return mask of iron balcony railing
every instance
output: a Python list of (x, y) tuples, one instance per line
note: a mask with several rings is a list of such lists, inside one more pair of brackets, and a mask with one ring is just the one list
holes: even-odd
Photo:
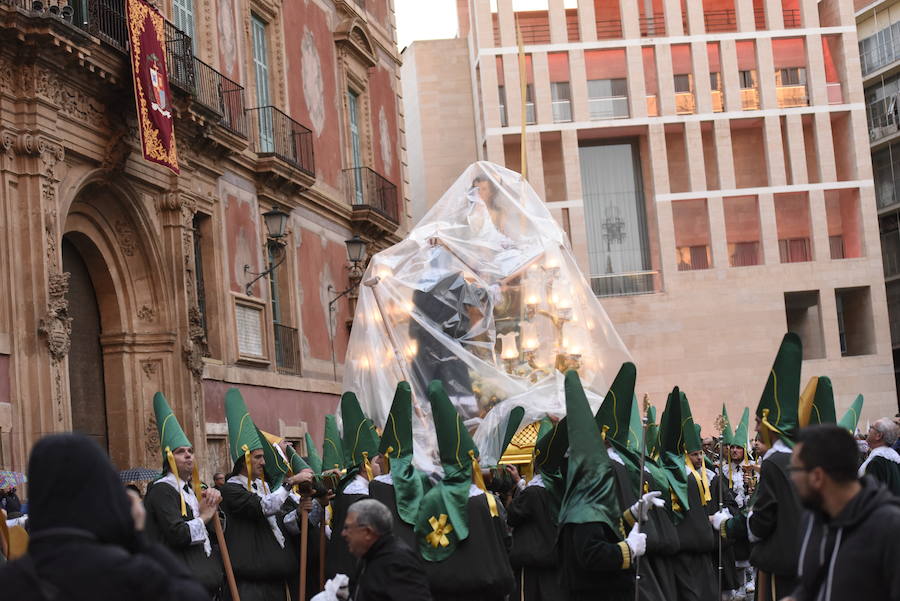
[(288, 374), (297, 375), (301, 373), (300, 366), (300, 347), (298, 329), (277, 323), (273, 323), (275, 348), (276, 367), (279, 372)]
[(385, 178), (373, 170), (367, 167), (358, 167), (343, 170), (346, 187), (352, 206), (365, 206), (376, 210), (394, 222), (399, 224), (399, 213), (397, 187)]
[(83, 25), (77, 23), (92, 34), (121, 51), (128, 52), (128, 33), (125, 12), (124, 0), (73, 0), (72, 4), (76, 14), (87, 14)]
[(195, 56), (193, 62), (194, 67), (195, 99), (198, 103), (220, 115), (219, 125), (244, 138), (248, 135), (244, 101), (244, 88)]
[(167, 20), (164, 23), (166, 59), (166, 64), (170, 83), (193, 95), (195, 88), (193, 54), (193, 50), (191, 37)]
[(600, 297), (623, 296), (650, 294), (656, 292), (655, 281), (658, 271), (639, 271), (634, 272), (590, 276), (591, 287), (595, 296)]
[(293, 166), (311, 176), (315, 176), (313, 142), (311, 131), (274, 106), (248, 108), (246, 112), (251, 125), (252, 139), (255, 152), (261, 156), (273, 156)]

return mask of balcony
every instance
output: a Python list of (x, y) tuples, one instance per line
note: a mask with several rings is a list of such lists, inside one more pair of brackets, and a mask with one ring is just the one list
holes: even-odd
[(641, 271), (637, 272), (609, 274), (590, 277), (591, 288), (595, 296), (599, 297), (630, 296), (655, 293), (656, 289), (654, 282), (658, 272), (654, 271)]
[(623, 36), (621, 21), (619, 20), (601, 20), (596, 22), (596, 30), (598, 40), (607, 39), (621, 39)]
[(693, 92), (679, 92), (675, 94), (675, 108), (676, 114), (692, 114), (696, 112), (696, 100)]
[(715, 89), (711, 91), (711, 96), (712, 112), (724, 112), (724, 99), (722, 91)]
[(0, 0), (0, 6), (5, 5), (22, 11), (29, 16), (53, 17), (86, 31), (122, 52), (128, 52), (128, 36), (125, 15), (124, 0)]
[(809, 105), (807, 86), (801, 83), (800, 85), (790, 85), (776, 86), (776, 95), (777, 103), (780, 108), (789, 108), (800, 107)]
[(382, 235), (395, 232), (400, 222), (400, 210), (397, 187), (385, 178), (373, 170), (367, 167), (357, 167), (343, 170), (345, 188), (353, 210), (352, 221), (370, 235)]
[[(900, 37), (878, 45), (860, 54), (860, 59), (862, 75), (866, 76), (896, 61), (900, 56)], [(864, 43), (868, 38), (860, 43)]]
[(759, 89), (754, 87), (755, 88), (743, 88), (740, 90), (742, 110), (759, 110), (760, 106)]
[(274, 333), (276, 368), (279, 373), (295, 375), (300, 375), (300, 359), (301, 355), (298, 330), (278, 323), (273, 323)]
[(639, 27), (641, 37), (664, 37), (666, 34), (665, 19), (663, 13), (655, 13), (650, 16), (645, 16), (639, 17)]
[(254, 152), (261, 158), (274, 158), (315, 179), (313, 143), (311, 131), (274, 106), (247, 108), (246, 113), (251, 126), (251, 140)]
[(629, 118), (628, 96), (617, 96), (615, 97), (588, 98), (589, 119), (593, 120), (599, 120)]
[(895, 134), (900, 130), (898, 126), (898, 118), (894, 111), (889, 111), (869, 118), (868, 126), (870, 143), (886, 138)]
[(566, 122), (571, 122), (572, 118), (571, 101), (569, 100), (552, 101), (552, 110), (553, 120), (555, 123)]

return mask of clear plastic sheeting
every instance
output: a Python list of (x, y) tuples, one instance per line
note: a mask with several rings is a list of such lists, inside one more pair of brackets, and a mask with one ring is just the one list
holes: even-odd
[(487, 161), (470, 165), (402, 242), (373, 256), (361, 283), (355, 318), (345, 362), (344, 389), (356, 392), (364, 412), (383, 428), (398, 380), (409, 380), (413, 392), (415, 458), (420, 469), (436, 470), (437, 456), (427, 394), (428, 382), (440, 379), (481, 450), (483, 465), (497, 463), (508, 411), (519, 405), (526, 410), (523, 426), (546, 415), (561, 416), (566, 412), (561, 373), (577, 368), (593, 406), (597, 406), (622, 363), (632, 359), (577, 265), (562, 231), (534, 190), (519, 174)]

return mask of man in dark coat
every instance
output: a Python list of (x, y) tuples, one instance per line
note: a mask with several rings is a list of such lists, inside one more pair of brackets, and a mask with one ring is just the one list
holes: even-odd
[(802, 344), (797, 334), (789, 333), (784, 336), (756, 411), (757, 430), (770, 448), (763, 457), (760, 476), (752, 509), (747, 520), (748, 536), (753, 546), (751, 552), (751, 564), (758, 569), (756, 591), (759, 601), (779, 600), (796, 587), (797, 559), (800, 547), (801, 506), (788, 474), (788, 466), (791, 456), (791, 446), (798, 427), (799, 417), (800, 371), (802, 356)]
[(393, 521), (390, 511), (384, 504), (373, 499), (363, 499), (350, 506), (341, 534), (346, 541), (350, 550), (360, 561), (351, 589), (352, 601), (430, 601), (432, 598), (421, 560), (409, 547), (392, 533)]
[(857, 477), (855, 441), (850, 433), (839, 426), (823, 424), (804, 429), (799, 433), (790, 464), (791, 479), (804, 506), (810, 511), (803, 517), (799, 563), (799, 584), (792, 596), (794, 601), (833, 601), (853, 599), (900, 599), (900, 572), (897, 568), (900, 552), (900, 501), (869, 476), (860, 481)]
[(212, 596), (223, 583), (223, 568), (217, 548), (213, 548), (207, 530), (207, 526), (218, 508), (221, 498), (219, 491), (213, 488), (203, 491), (199, 500), (195, 491), (190, 485), (196, 473), (192, 444), (186, 436), (166, 400), (160, 392), (154, 396), (154, 409), (160, 436), (160, 444), (163, 460), (164, 475), (150, 486), (144, 502), (147, 513), (147, 533), (151, 540), (162, 543), (170, 549), (198, 579)]
[(179, 561), (163, 546), (148, 542), (143, 535), (145, 512), (136, 494), (129, 497), (107, 457), (95, 442), (80, 434), (61, 434), (44, 437), (32, 449), (28, 472), (29, 492), (30, 540), (27, 554), (19, 559), (0, 566), (0, 588), (3, 598), (18, 601), (44, 601), (51, 599), (70, 601), (92, 601), (102, 599), (126, 599), (133, 601), (208, 601), (208, 594)]
[(890, 418), (881, 418), (872, 424), (868, 431), (867, 440), (870, 450), (870, 454), (859, 469), (858, 473), (859, 477), (869, 475), (883, 483), (890, 492), (896, 496), (900, 496), (900, 455), (892, 447), (898, 438), (898, 427)]

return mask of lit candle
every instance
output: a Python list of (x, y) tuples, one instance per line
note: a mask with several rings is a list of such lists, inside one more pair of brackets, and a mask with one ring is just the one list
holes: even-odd
[(525, 289), (524, 293), (526, 305), (533, 307), (540, 303), (541, 294), (539, 281), (535, 278), (528, 277), (525, 282)]
[(379, 278), (384, 279), (392, 276), (393, 272), (391, 268), (387, 265), (382, 263), (383, 264), (378, 264), (375, 268), (375, 273)]
[(535, 351), (539, 346), (539, 342), (537, 334), (536, 325), (530, 322), (522, 322), (521, 324), (522, 350), (527, 351)]
[(515, 332), (499, 335), (502, 344), (501, 347), (501, 358), (505, 360), (511, 360), (517, 358), (519, 354), (519, 352), (517, 348), (515, 338), (519, 335)]

